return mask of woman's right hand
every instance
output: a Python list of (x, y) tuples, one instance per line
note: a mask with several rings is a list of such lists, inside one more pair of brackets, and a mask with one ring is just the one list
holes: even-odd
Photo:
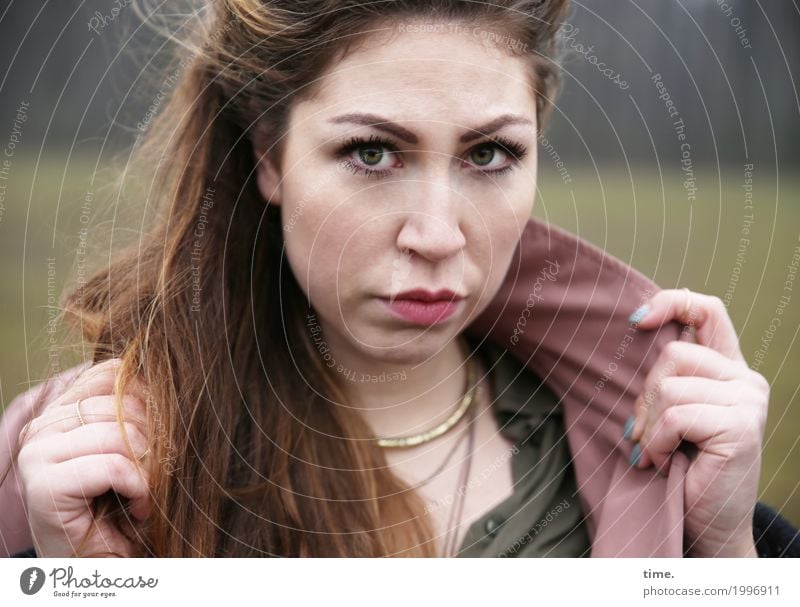
[[(94, 499), (110, 490), (131, 499), (130, 515), (144, 521), (150, 510), (149, 477), (146, 432), (146, 390), (138, 378), (133, 381), (122, 400), (124, 425), (130, 445), (126, 441), (116, 414), (113, 386), (120, 359), (111, 359), (88, 368), (78, 376), (68, 390), (49, 404), (20, 434), (22, 444), (17, 464), (17, 470), (37, 557), (59, 557), (74, 556), (90, 526), (95, 528), (77, 556), (110, 553), (138, 557), (137, 547), (109, 520), (94, 522), (91, 506)], [(75, 404), (80, 399), (80, 418)], [(135, 460), (145, 455), (139, 466)]]

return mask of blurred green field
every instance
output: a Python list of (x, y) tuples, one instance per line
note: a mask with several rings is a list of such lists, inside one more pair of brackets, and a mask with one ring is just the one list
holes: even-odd
[[(772, 384), (770, 411), (765, 439), (760, 498), (800, 525), (800, 472), (800, 411), (798, 393), (800, 370), (800, 292), (783, 291), (794, 253), (800, 252), (800, 176), (795, 172), (776, 175), (773, 167), (754, 167), (751, 199), (746, 199), (744, 168), (733, 167), (720, 172), (695, 168), (696, 197), (691, 200), (678, 171), (661, 174), (657, 168), (622, 168), (568, 167), (569, 182), (540, 156), (540, 189), (533, 214), (574, 232), (636, 267), (664, 288), (686, 286), (695, 291), (717, 295), (729, 302), (728, 310), (740, 335), (743, 352), (751, 367), (782, 295), (788, 297), (779, 326), (763, 351), (763, 362), (759, 369)], [(66, 356), (59, 355), (58, 336), (48, 333), (48, 322), (63, 285), (75, 275), (81, 226), (81, 209), (91, 191), (91, 226), (103, 226), (106, 240), (135, 239), (143, 204), (139, 195), (129, 193), (115, 206), (113, 192), (103, 193), (100, 176), (95, 176), (95, 158), (72, 157), (67, 165), (66, 155), (38, 159), (15, 157), (4, 192), (0, 189), (0, 303), (0, 401), (3, 405), (40, 378), (49, 364), (67, 365), (84, 359), (80, 347)], [(741, 246), (742, 236), (750, 240)]]

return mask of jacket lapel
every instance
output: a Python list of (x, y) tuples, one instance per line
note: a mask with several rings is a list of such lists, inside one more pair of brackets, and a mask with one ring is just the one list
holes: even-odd
[(509, 353), (543, 380), (561, 402), (582, 506), (588, 516), (587, 527), (592, 543), (592, 557), (683, 557), (684, 478), (689, 459), (682, 451), (675, 451), (667, 479), (658, 475), (653, 468), (642, 470), (629, 468), (628, 459), (633, 444), (622, 440), (624, 422), (633, 411), (634, 401), (664, 344), (679, 338), (682, 326), (674, 321), (652, 331), (636, 330), (626, 321), (631, 312), (660, 289), (654, 282), (617, 258), (569, 232), (532, 218), (528, 221), (502, 287), (485, 311), (467, 329), (467, 335), (474, 339), (486, 339)]

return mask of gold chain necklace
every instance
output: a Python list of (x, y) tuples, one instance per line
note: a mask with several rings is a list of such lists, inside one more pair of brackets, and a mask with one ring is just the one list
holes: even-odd
[(477, 385), (475, 381), (475, 364), (472, 357), (468, 357), (467, 366), (468, 370), (465, 390), (467, 390), (457, 408), (445, 421), (430, 429), (421, 433), (413, 435), (396, 437), (383, 437), (377, 439), (378, 445), (385, 448), (410, 447), (425, 443), (445, 433), (457, 424), (469, 408), (473, 400)]

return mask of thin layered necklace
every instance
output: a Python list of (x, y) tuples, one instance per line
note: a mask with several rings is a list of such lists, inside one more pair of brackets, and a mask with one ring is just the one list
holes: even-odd
[(376, 439), (380, 446), (386, 448), (399, 448), (415, 446), (428, 442), (454, 429), (462, 418), (467, 417), (467, 430), (459, 436), (443, 462), (429, 475), (411, 488), (415, 490), (429, 482), (444, 469), (466, 436), (467, 440), (467, 452), (464, 458), (458, 480), (452, 507), (446, 527), (447, 531), (443, 544), (443, 556), (456, 556), (458, 548), (458, 531), (461, 523), (466, 495), (466, 489), (469, 478), (473, 456), (475, 438), (476, 418), (475, 396), (480, 383), (476, 381), (479, 369), (474, 356), (467, 351), (467, 378), (463, 397), (447, 420), (428, 430), (410, 436), (388, 437)]

